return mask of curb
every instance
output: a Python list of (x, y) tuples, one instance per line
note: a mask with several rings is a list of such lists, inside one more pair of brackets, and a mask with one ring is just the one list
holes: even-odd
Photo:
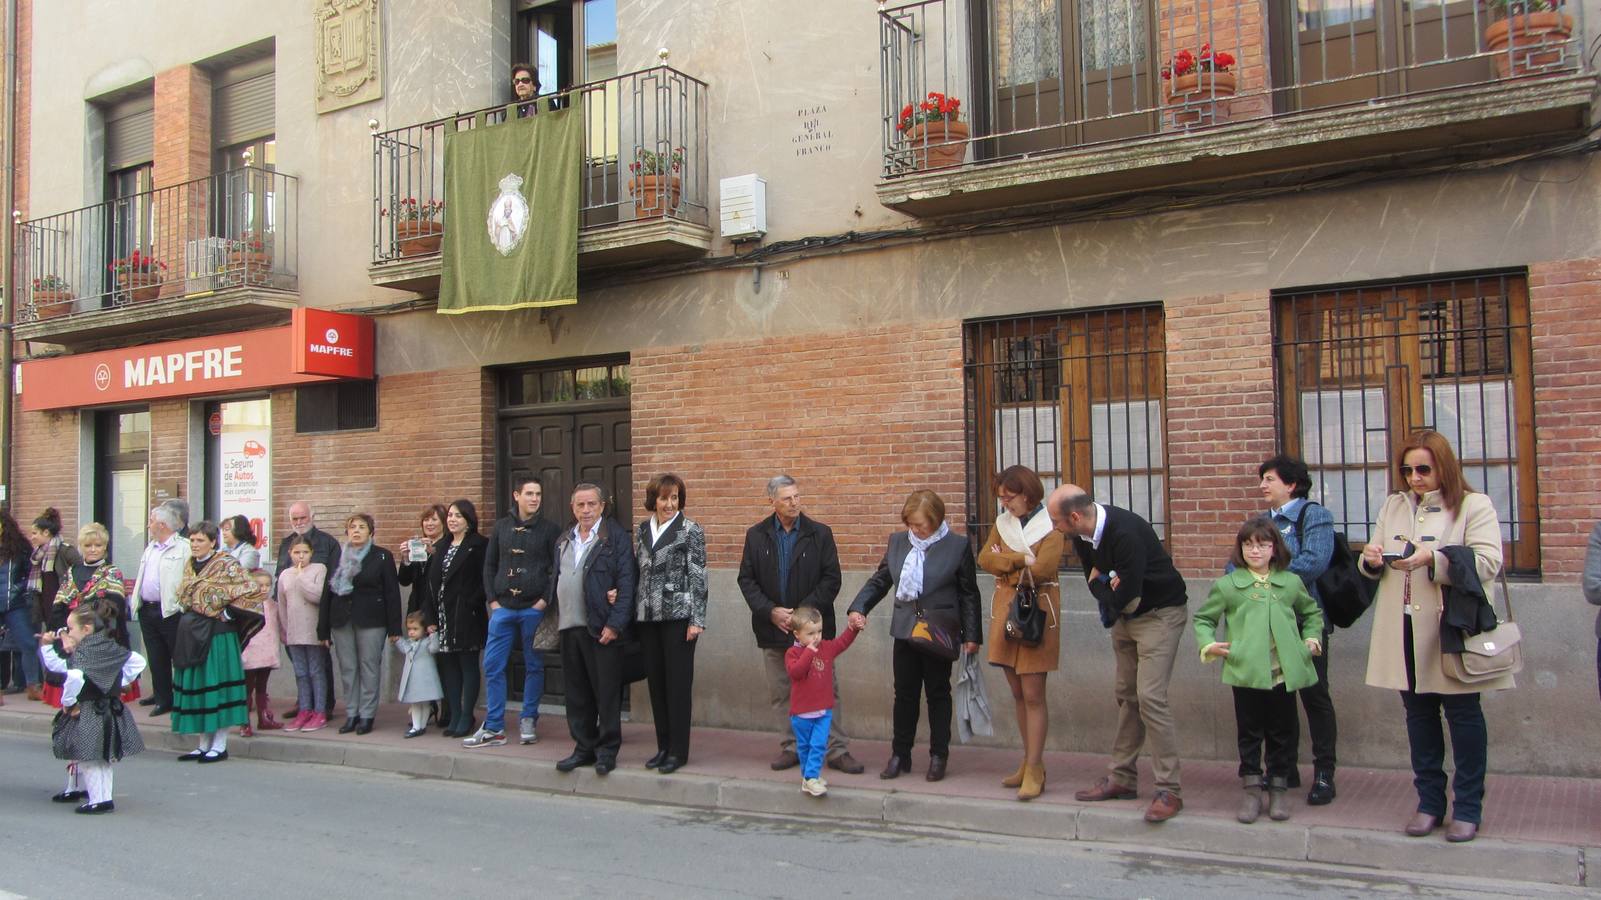
[[(489, 757), (324, 740), (299, 741), (276, 736), (269, 740), (234, 737), (229, 740), (230, 755), (266, 761), (331, 765), (501, 787), (736, 813), (751, 813), (879, 823), (897, 827), (964, 830), (998, 835), (1104, 844), (1344, 866), (1381, 872), (1402, 872), (1574, 886), (1601, 886), (1601, 875), (1588, 875), (1587, 861), (1601, 861), (1601, 849), (1480, 837), (1467, 849), (1376, 830), (1274, 823), (1244, 826), (1222, 818), (1194, 816), (1155, 826), (1130, 813), (1079, 806), (1021, 804), (1013, 801), (937, 797), (886, 790), (833, 787), (826, 800), (808, 797), (788, 784), (683, 773), (667, 778), (641, 770), (620, 769), (603, 778), (587, 768), (563, 775), (546, 760)], [(48, 737), (51, 718), (39, 715), (7, 715), (0, 710), (0, 733)], [(153, 730), (145, 732), (147, 748), (175, 752), (192, 749), (188, 737)]]

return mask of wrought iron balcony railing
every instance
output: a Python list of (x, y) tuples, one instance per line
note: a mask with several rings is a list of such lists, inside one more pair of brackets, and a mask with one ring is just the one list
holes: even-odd
[[(664, 65), (577, 86), (553, 96), (558, 105), (582, 110), (584, 142), (579, 202), (581, 231), (587, 232), (634, 221), (672, 219), (704, 226), (708, 223), (708, 129), (707, 84)], [(445, 138), (448, 133), (501, 124), (510, 115), (533, 114), (534, 105), (513, 103), (380, 132), (374, 136), (372, 224), (374, 263), (437, 253), (450, 211), (444, 207)], [(647, 158), (663, 160), (660, 176), (647, 179), (631, 171), (630, 166)]]
[(1541, 0), (1160, 0), (917, 0), (880, 13), (883, 172), (887, 179), (933, 168), (960, 166), (1311, 110), (1335, 108), (1583, 71), (1583, 4)]
[(38, 322), (65, 316), (82, 317), (165, 298), (194, 297), (234, 289), (298, 290), (298, 181), (294, 177), (263, 168), (245, 167), (168, 187), (122, 197), (72, 211), (26, 220), (18, 228), (16, 272), (21, 299), (19, 321)]

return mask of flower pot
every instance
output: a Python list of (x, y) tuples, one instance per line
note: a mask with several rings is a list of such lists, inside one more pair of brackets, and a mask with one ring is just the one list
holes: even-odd
[(444, 227), (442, 223), (430, 220), (416, 219), (414, 220), (400, 220), (395, 223), (395, 234), (401, 256), (414, 256), (431, 254), (440, 252)]
[(970, 131), (967, 124), (959, 121), (937, 120), (914, 125), (903, 134), (903, 143), (912, 149), (912, 159), (915, 170), (920, 171), (928, 169), (960, 165), (965, 159)]
[(32, 299), (37, 320), (42, 320), (71, 314), (74, 297), (70, 291), (63, 290), (37, 289), (32, 292)]
[(156, 299), (160, 295), (162, 277), (156, 272), (129, 272), (118, 273), (117, 279), (120, 290), (133, 302), (148, 302)]
[(1492, 23), (1484, 32), (1485, 47), (1492, 55), (1493, 65), (1498, 77), (1518, 76), (1543, 72), (1562, 63), (1574, 24), (1571, 16), (1553, 11), (1518, 14)]
[(637, 176), (629, 181), (629, 190), (634, 199), (635, 218), (648, 218), (661, 217), (669, 211), (677, 209), (681, 196), (681, 180), (679, 176), (672, 175), (646, 174)]
[(1228, 107), (1213, 101), (1234, 97), (1237, 85), (1234, 72), (1199, 71), (1173, 77), (1167, 86), (1167, 104), (1175, 108), (1171, 116), (1176, 127), (1190, 127), (1211, 124), (1228, 118)]

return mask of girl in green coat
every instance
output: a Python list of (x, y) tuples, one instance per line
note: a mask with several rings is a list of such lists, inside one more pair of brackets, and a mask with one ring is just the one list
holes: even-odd
[[(1262, 809), (1264, 742), (1270, 818), (1281, 821), (1288, 818), (1287, 781), (1293, 766), (1298, 722), (1294, 692), (1318, 682), (1311, 658), (1322, 653), (1323, 616), (1298, 575), (1287, 570), (1292, 555), (1272, 520), (1260, 515), (1247, 521), (1237, 534), (1231, 559), (1235, 569), (1213, 583), (1204, 606), (1193, 619), (1202, 662), (1223, 658), (1222, 680), (1233, 689), (1242, 782), (1245, 794), (1237, 819), (1246, 824), (1256, 821)], [(1218, 642), (1215, 632), (1222, 619), (1227, 619), (1228, 641)]]

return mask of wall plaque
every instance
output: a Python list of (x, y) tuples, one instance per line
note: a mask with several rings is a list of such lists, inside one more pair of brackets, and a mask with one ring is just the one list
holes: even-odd
[(380, 16), (380, 0), (317, 0), (315, 11), (316, 24), (315, 61), (316, 112), (321, 114), (382, 98), (383, 88), (383, 50)]

